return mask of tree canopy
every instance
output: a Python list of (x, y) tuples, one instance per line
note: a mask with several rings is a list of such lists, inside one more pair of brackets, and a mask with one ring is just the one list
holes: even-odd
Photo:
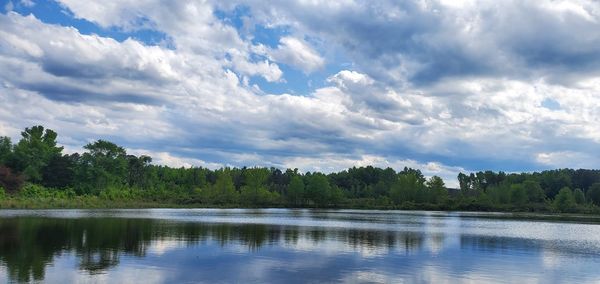
[(260, 206), (329, 207), (437, 209), (542, 211), (597, 212), (600, 204), (600, 170), (588, 169), (563, 169), (526, 173), (510, 173), (487, 171), (471, 173), (459, 173), (457, 177), (459, 188), (447, 188), (443, 179), (438, 176), (426, 177), (420, 170), (406, 167), (399, 171), (389, 168), (384, 169), (371, 166), (350, 168), (339, 172), (329, 173), (312, 172), (302, 173), (295, 169), (285, 169), (253, 167), (211, 169), (200, 167), (176, 168), (153, 164), (151, 157), (143, 155), (139, 156), (128, 154), (124, 147), (103, 139), (99, 139), (84, 146), (84, 152), (67, 154), (57, 144), (58, 133), (40, 126), (33, 126), (24, 130), (19, 141), (15, 145), (9, 137), (0, 137), (0, 188), (10, 196), (19, 196), (24, 189), (28, 196), (46, 196), (60, 192), (69, 193), (60, 196), (94, 196), (113, 199), (139, 199), (187, 204), (191, 203), (209, 206)]

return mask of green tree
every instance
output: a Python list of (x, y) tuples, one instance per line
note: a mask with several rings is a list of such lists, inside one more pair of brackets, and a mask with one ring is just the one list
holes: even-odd
[(596, 205), (600, 205), (600, 182), (598, 182), (591, 185), (587, 192), (587, 199)]
[(46, 166), (42, 170), (42, 177), (43, 179), (41, 183), (43, 186), (51, 188), (63, 188), (72, 187), (74, 184), (75, 173), (76, 163), (78, 161), (79, 155), (75, 154), (73, 155), (55, 155), (51, 158)]
[(502, 183), (495, 185), (488, 186), (487, 190), (486, 188), (486, 193), (492, 202), (492, 203), (497, 204), (507, 204), (509, 203), (511, 199), (510, 194), (510, 184), (507, 182), (502, 182)]
[(270, 193), (267, 189), (266, 183), (271, 173), (267, 168), (249, 168), (251, 169), (246, 169), (243, 173), (245, 184), (241, 189), (241, 193), (242, 201), (245, 203), (256, 205), (267, 203), (270, 198)]
[(295, 175), (291, 178), (287, 191), (287, 199), (290, 204), (294, 206), (301, 205), (302, 205), (305, 194), (305, 185), (302, 179), (299, 175)]
[(127, 169), (128, 165), (127, 156), (125, 149), (111, 142), (103, 140), (98, 140), (83, 147), (89, 152), (84, 153), (81, 157), (77, 173), (79, 185), (87, 191), (98, 192), (110, 186), (123, 186), (127, 181)]
[(337, 205), (341, 203), (344, 198), (342, 190), (337, 186), (333, 186), (331, 187), (330, 198), (330, 203), (333, 205)]
[(238, 200), (238, 194), (236, 190), (232, 179), (229, 170), (222, 170), (217, 174), (217, 178), (216, 182), (212, 188), (213, 189), (211, 198), (215, 203), (220, 204), (235, 204)]
[(10, 138), (8, 137), (4, 136), (0, 137), (0, 165), (6, 165), (9, 160), (11, 157), (13, 149), (13, 146)]
[(522, 184), (526, 191), (528, 200), (530, 202), (536, 203), (543, 202), (545, 198), (545, 194), (539, 183), (539, 182), (530, 179), (523, 182)]
[(42, 181), (42, 170), (54, 156), (61, 154), (63, 147), (57, 147), (57, 133), (50, 129), (46, 129), (42, 126), (34, 126), (30, 128), (26, 128), (21, 134), (22, 138), (14, 148), (15, 164), (15, 170), (23, 172), (29, 181), (36, 183)]
[(327, 205), (330, 194), (330, 185), (328, 180), (326, 176), (320, 173), (314, 173), (311, 175), (307, 175), (307, 180), (308, 178), (306, 189), (307, 197), (311, 200), (318, 206), (322, 206)]
[(445, 202), (448, 198), (448, 192), (445, 186), (443, 179), (438, 176), (433, 176), (426, 182), (426, 186), (429, 188), (430, 196), (429, 201), (436, 204), (440, 204)]
[(420, 175), (413, 172), (408, 172), (406, 173), (400, 173), (397, 180), (392, 184), (390, 191), (390, 198), (397, 204), (401, 204), (405, 202), (423, 202), (422, 197), (423, 193), (426, 189), (424, 185), (424, 179)]
[(563, 187), (558, 193), (555, 197), (553, 204), (556, 210), (560, 211), (561, 212), (568, 212), (574, 209), (574, 208), (576, 204), (573, 194), (570, 188), (566, 187)]
[(526, 204), (528, 200), (528, 195), (526, 190), (522, 184), (512, 184), (510, 190), (510, 200), (512, 204), (518, 206), (522, 206)]
[(576, 189), (575, 189), (573, 193), (574, 199), (577, 204), (584, 204), (585, 202), (585, 196), (582, 190), (578, 188)]
[(149, 166), (152, 161), (151, 157), (144, 155), (137, 157), (133, 155), (127, 155), (128, 169), (127, 183), (131, 187), (145, 188), (149, 186), (148, 182)]

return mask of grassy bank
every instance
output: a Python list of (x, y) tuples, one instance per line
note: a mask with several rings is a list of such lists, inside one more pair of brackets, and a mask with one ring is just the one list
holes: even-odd
[(112, 198), (104, 196), (89, 195), (73, 196), (49, 196), (40, 197), (6, 196), (0, 199), (0, 209), (122, 209), (127, 208), (131, 209), (142, 208), (305, 208), (338, 209), (413, 210), (442, 211), (485, 212), (500, 212), (511, 213), (515, 216), (531, 216), (530, 213), (568, 216), (575, 214), (591, 216), (596, 215), (600, 218), (600, 208), (589, 204), (580, 205), (567, 212), (561, 212), (555, 209), (550, 202), (535, 204), (528, 206), (520, 206), (506, 205), (500, 206), (480, 203), (473, 199), (450, 199), (442, 204), (423, 203), (419, 204), (411, 202), (407, 202), (400, 204), (395, 204), (373, 199), (357, 200), (346, 200), (334, 205), (316, 207), (308, 205), (298, 206), (291, 206), (283, 202), (258, 205), (239, 203), (218, 204), (198, 201), (193, 199), (161, 198)]

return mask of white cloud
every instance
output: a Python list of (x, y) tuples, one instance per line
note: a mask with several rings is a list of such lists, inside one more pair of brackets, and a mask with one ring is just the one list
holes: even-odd
[(325, 61), (312, 47), (302, 40), (292, 37), (287, 36), (281, 38), (276, 49), (270, 51), (269, 54), (274, 61), (294, 66), (302, 70), (306, 73), (310, 73), (324, 67)]
[[(599, 13), (598, 5), (586, 0), (574, 2), (546, 1), (521, 3), (516, 1), (471, 3), (451, 6), (436, 1), (414, 2), (288, 2), (285, 6), (248, 1), (250, 23), (285, 28), (288, 32), (273, 49), (238, 34), (236, 28), (215, 16), (215, 6), (236, 6), (206, 2), (166, 3), (151, 1), (123, 1), (83, 2), (64, 0), (62, 4), (76, 16), (123, 32), (150, 28), (164, 34), (173, 45), (148, 45), (132, 38), (121, 41), (97, 35), (84, 35), (74, 28), (47, 24), (34, 17), (10, 12), (0, 16), (0, 134), (17, 137), (21, 128), (40, 123), (57, 130), (68, 149), (78, 149), (92, 139), (105, 138), (152, 155), (158, 161), (173, 165), (263, 165), (332, 171), (356, 165), (407, 166), (419, 167), (428, 175), (442, 175), (450, 185), (458, 171), (467, 170), (595, 166), (595, 160), (583, 159), (596, 153), (600, 142), (599, 79), (596, 25)], [(249, 76), (262, 76), (267, 81), (285, 85), (284, 76), (277, 63), (288, 64), (308, 73), (323, 69), (328, 64), (340, 64), (330, 59), (328, 50), (342, 50), (351, 62), (321, 80), (326, 84), (299, 96), (284, 94), (266, 94), (251, 86)], [(508, 28), (506, 18), (518, 20), (519, 31)], [(542, 106), (545, 100), (555, 101), (561, 108), (551, 109)], [(543, 23), (551, 24), (555, 33), (540, 33)], [(519, 16), (528, 11), (531, 17)]]

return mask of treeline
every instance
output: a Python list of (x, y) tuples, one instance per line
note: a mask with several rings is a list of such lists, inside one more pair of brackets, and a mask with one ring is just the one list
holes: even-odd
[(124, 148), (105, 140), (100, 140), (87, 144), (83, 153), (65, 154), (62, 147), (56, 145), (57, 133), (40, 125), (23, 130), (21, 139), (14, 145), (9, 137), (0, 137), (0, 201), (0, 205), (18, 207), (24, 201), (38, 200), (49, 206), (55, 206), (54, 200), (131, 201), (150, 202), (156, 204), (175, 204), (187, 206), (304, 207), (344, 207), (359, 208), (408, 209), (534, 211), (551, 211), (596, 213), (600, 204), (600, 170), (576, 170), (566, 169), (529, 173), (511, 174), (489, 171), (458, 175), (460, 189), (448, 189), (440, 177), (434, 176), (427, 179), (419, 169), (406, 168), (398, 172), (391, 168), (355, 167), (336, 173), (325, 174), (317, 172), (300, 173), (297, 169), (283, 171), (276, 168), (223, 168), (215, 170), (200, 167), (184, 168), (174, 168), (152, 164), (152, 157), (129, 155)]

